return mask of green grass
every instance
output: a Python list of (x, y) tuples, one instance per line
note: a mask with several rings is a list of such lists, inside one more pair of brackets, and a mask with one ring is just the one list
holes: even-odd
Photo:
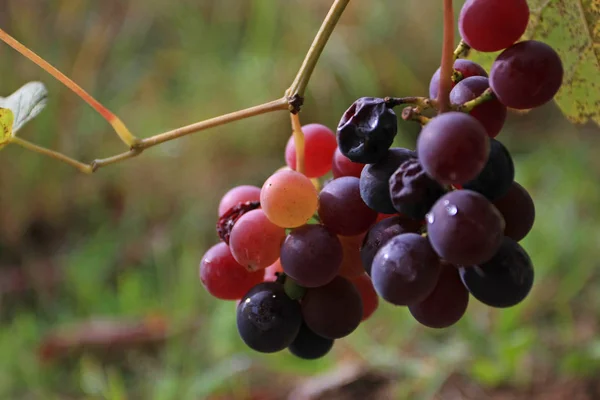
[[(41, 261), (52, 263), (64, 272), (62, 284), (52, 295), (37, 291), (24, 297), (5, 296), (0, 311), (0, 398), (199, 399), (220, 394), (243, 400), (253, 390), (266, 387), (278, 393), (307, 377), (320, 374), (350, 360), (390, 370), (402, 377), (397, 387), (399, 398), (429, 399), (451, 373), (463, 373), (485, 385), (529, 386), (542, 372), (558, 378), (594, 375), (600, 366), (600, 343), (597, 338), (599, 237), (600, 169), (595, 152), (600, 148), (597, 127), (576, 128), (567, 123), (553, 104), (525, 116), (512, 115), (501, 137), (515, 155), (518, 181), (531, 190), (538, 210), (534, 231), (523, 242), (536, 266), (536, 283), (530, 298), (511, 310), (492, 310), (471, 302), (467, 315), (457, 326), (440, 332), (418, 327), (405, 309), (382, 305), (373, 318), (347, 339), (339, 341), (330, 357), (310, 364), (286, 354), (262, 356), (247, 350), (236, 334), (234, 303), (211, 300), (196, 277), (201, 254), (217, 240), (214, 230), (216, 207), (223, 192), (240, 183), (258, 184), (283, 163), (283, 149), (291, 129), (285, 113), (267, 115), (204, 132), (148, 151), (138, 158), (100, 171), (92, 177), (82, 176), (69, 167), (17, 148), (5, 148), (0, 159), (0, 266), (17, 266), (38, 275)], [(292, 79), (327, 8), (323, 2), (219, 1), (146, 2), (133, 0), (115, 3), (47, 1), (43, 3), (9, 0), (0, 25), (82, 84), (122, 117), (136, 134), (145, 136), (279, 97)], [(352, 3), (319, 63), (308, 92), (301, 120), (335, 126), (346, 107), (358, 96), (425, 95), (429, 77), (437, 67), (441, 42), (440, 9), (417, 1)], [(123, 150), (108, 125), (70, 93), (5, 46), (0, 46), (0, 93), (7, 94), (29, 80), (43, 80), (52, 93), (47, 109), (21, 133), (26, 138), (87, 161)], [(142, 318), (162, 314), (175, 329), (197, 323), (197, 331), (172, 338), (155, 358), (141, 352), (124, 354), (120, 364), (104, 364), (92, 355), (46, 366), (37, 361), (37, 347), (46, 333), (60, 325), (96, 317)], [(28, 244), (27, 227), (39, 218), (56, 228), (59, 244), (46, 253)], [(402, 123), (398, 143), (413, 148), (418, 126)], [(123, 198), (122, 206), (106, 197), (114, 190)]]

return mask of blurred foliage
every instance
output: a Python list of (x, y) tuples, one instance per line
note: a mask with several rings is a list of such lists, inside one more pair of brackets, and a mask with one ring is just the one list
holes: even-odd
[[(291, 130), (286, 113), (266, 115), (203, 132), (149, 150), (137, 158), (102, 170), (89, 178), (67, 166), (11, 146), (3, 151), (0, 158), (0, 276), (23, 270), (30, 286), (16, 291), (12, 280), (1, 278), (0, 398), (63, 399), (67, 398), (150, 399), (250, 398), (248, 393), (265, 389), (279, 395), (304, 378), (353, 360), (396, 372), (398, 398), (430, 399), (449, 375), (460, 372), (486, 385), (526, 386), (571, 376), (595, 375), (600, 367), (600, 343), (598, 335), (600, 235), (597, 230), (600, 219), (600, 162), (596, 155), (600, 142), (596, 126), (571, 126), (553, 103), (525, 115), (511, 115), (500, 137), (516, 158), (517, 180), (532, 192), (539, 213), (533, 232), (523, 241), (537, 269), (533, 294), (522, 304), (510, 310), (491, 310), (472, 301), (466, 317), (455, 327), (437, 332), (417, 326), (406, 310), (385, 305), (349, 338), (337, 342), (331, 357), (315, 362), (302, 362), (287, 354), (265, 356), (248, 351), (236, 334), (234, 303), (211, 300), (196, 277), (199, 261), (205, 250), (217, 240), (214, 228), (218, 201), (228, 188), (244, 183), (257, 185), (284, 163), (283, 150)], [(142, 137), (279, 97), (291, 82), (330, 2), (250, 0), (193, 1), (125, 0), (3, 0), (0, 4), (0, 26), (78, 82), (124, 120), (135, 134)], [(423, 95), (438, 64), (441, 45), (441, 6), (435, 2), (411, 1), (352, 2), (321, 58), (309, 87), (301, 116), (303, 123), (320, 122), (333, 128), (348, 105), (360, 96)], [(5, 45), (0, 45), (0, 94), (9, 94), (29, 80), (42, 80), (50, 92), (47, 108), (20, 132), (22, 137), (86, 161), (124, 150), (109, 126), (77, 97)], [(164, 315), (174, 331), (195, 324), (200, 329), (172, 337), (157, 357), (141, 352), (128, 352), (118, 364), (107, 364), (88, 356), (63, 363), (40, 363), (37, 349), (45, 333), (61, 324), (100, 316), (141, 317)], [(412, 148), (419, 126), (401, 123), (398, 143)]]

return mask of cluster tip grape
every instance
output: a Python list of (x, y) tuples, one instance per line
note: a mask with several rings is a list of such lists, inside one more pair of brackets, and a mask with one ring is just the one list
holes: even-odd
[[(528, 192), (516, 181), (512, 155), (498, 139), (509, 109), (529, 109), (550, 102), (562, 84), (563, 66), (556, 52), (546, 44), (531, 40), (517, 42), (526, 28), (530, 13), (525, 0), (467, 0), (460, 14), (459, 28), (465, 42), (475, 50), (487, 52), (503, 50), (488, 72), (477, 63), (459, 58), (455, 61), (450, 96), (452, 111), (441, 113), (425, 121), (414, 150), (392, 147), (399, 123), (389, 100), (364, 96), (353, 103), (343, 115), (335, 133), (322, 124), (304, 124), (305, 149), (303, 174), (297, 171), (295, 140), (291, 136), (284, 153), (287, 165), (266, 179), (262, 187), (246, 185), (233, 188), (220, 200), (217, 229), (222, 241), (208, 250), (200, 263), (200, 279), (210, 294), (222, 300), (237, 300), (237, 327), (242, 340), (253, 350), (269, 353), (287, 350), (299, 358), (314, 359), (327, 355), (336, 340), (349, 335), (376, 311), (380, 298), (393, 305), (404, 306), (421, 325), (437, 329), (450, 327), (464, 317), (470, 297), (495, 308), (512, 307), (525, 299), (533, 286), (534, 272), (530, 257), (519, 243), (533, 227), (536, 209)], [(440, 77), (439, 68), (431, 79), (429, 95), (432, 100), (437, 97)], [(466, 107), (486, 95), (485, 101)]]

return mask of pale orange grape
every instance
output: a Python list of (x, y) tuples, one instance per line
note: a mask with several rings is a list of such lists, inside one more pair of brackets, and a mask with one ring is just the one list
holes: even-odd
[(298, 227), (304, 224), (315, 214), (318, 203), (318, 196), (317, 191), (310, 179), (304, 175), (295, 171), (287, 170), (280, 170), (266, 180), (261, 190), (260, 201), (262, 209), (271, 222), (281, 227), (290, 228)]

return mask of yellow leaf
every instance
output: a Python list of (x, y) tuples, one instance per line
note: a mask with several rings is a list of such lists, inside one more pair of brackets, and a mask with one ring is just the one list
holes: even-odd
[(12, 132), (14, 120), (14, 116), (13, 112), (9, 109), (5, 108), (0, 108), (0, 149), (7, 145), (12, 135)]
[[(563, 63), (565, 73), (562, 87), (555, 97), (556, 103), (568, 119), (576, 123), (585, 123), (591, 120), (600, 126), (600, 0), (528, 0), (531, 16), (527, 30), (522, 39), (535, 39), (546, 43), (554, 48), (560, 56)], [(481, 53), (473, 51), (470, 58), (479, 63), (488, 70), (498, 53)]]

